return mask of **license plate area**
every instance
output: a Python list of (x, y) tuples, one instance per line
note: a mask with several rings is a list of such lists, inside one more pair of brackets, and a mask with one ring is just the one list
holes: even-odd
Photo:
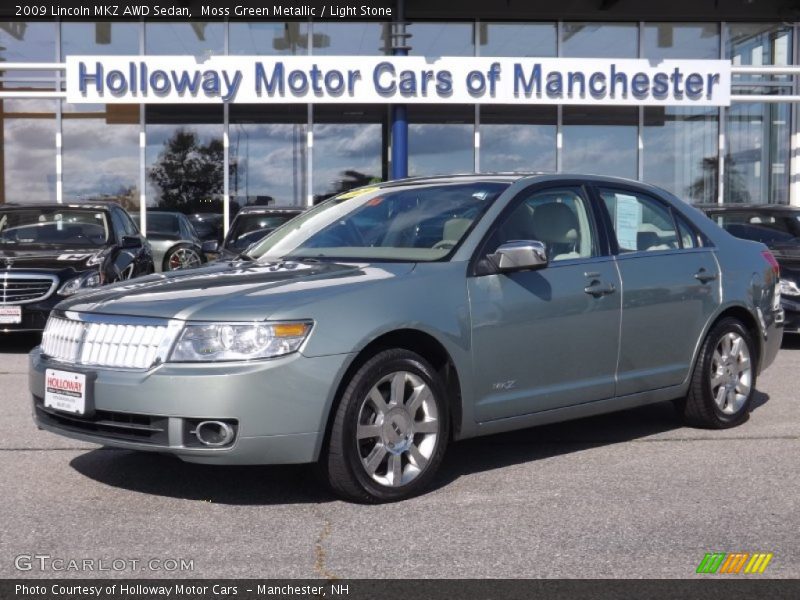
[(22, 307), (15, 305), (2, 305), (0, 308), (0, 324), (20, 324), (22, 321)]
[(53, 409), (57, 411), (80, 416), (88, 416), (94, 413), (93, 394), (93, 385), (96, 375), (92, 373), (84, 373), (55, 369), (46, 369), (45, 376), (45, 390), (43, 402), (44, 407)]

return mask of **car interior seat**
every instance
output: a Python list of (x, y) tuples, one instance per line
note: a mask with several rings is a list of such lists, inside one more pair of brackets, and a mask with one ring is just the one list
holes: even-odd
[(550, 202), (537, 206), (533, 211), (534, 230), (536, 239), (546, 244), (549, 260), (563, 260), (581, 257), (578, 251), (579, 237), (578, 231), (579, 225), (577, 217), (573, 211), (568, 205), (558, 202)]

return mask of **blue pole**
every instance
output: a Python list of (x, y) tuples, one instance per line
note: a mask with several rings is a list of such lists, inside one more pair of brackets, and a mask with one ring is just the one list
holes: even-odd
[[(408, 128), (407, 109), (406, 105), (394, 104), (391, 109), (391, 180), (408, 177)], [(393, 25), (392, 50), (394, 56), (407, 56), (408, 52), (407, 38), (404, 19), (404, 0), (397, 0), (396, 21)]]

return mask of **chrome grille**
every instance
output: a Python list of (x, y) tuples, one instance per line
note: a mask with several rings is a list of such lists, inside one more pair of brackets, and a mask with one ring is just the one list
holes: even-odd
[(143, 369), (150, 368), (170, 347), (176, 331), (166, 320), (154, 325), (150, 319), (139, 322), (125, 318), (127, 322), (117, 322), (87, 321), (64, 316), (52, 315), (49, 319), (42, 338), (42, 351), (45, 356), (60, 361), (79, 365)]
[(48, 298), (58, 285), (58, 280), (55, 276), (29, 273), (6, 272), (0, 272), (0, 304), (20, 304), (36, 302)]

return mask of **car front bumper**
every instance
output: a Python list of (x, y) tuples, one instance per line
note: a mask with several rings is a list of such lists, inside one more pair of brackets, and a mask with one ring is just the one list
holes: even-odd
[[(282, 358), (244, 363), (163, 364), (147, 371), (78, 367), (44, 359), (38, 347), (30, 353), (29, 386), (32, 395), (34, 420), (40, 428), (71, 438), (114, 447), (174, 454), (185, 461), (214, 464), (277, 464), (314, 462), (318, 458), (336, 386), (349, 362), (350, 355), (344, 354), (310, 358), (298, 353)], [(81, 417), (44, 408), (45, 371), (49, 368), (90, 374), (93, 411)], [(191, 430), (199, 420), (218, 420), (233, 424), (236, 434), (231, 444), (223, 447), (203, 447)]]

